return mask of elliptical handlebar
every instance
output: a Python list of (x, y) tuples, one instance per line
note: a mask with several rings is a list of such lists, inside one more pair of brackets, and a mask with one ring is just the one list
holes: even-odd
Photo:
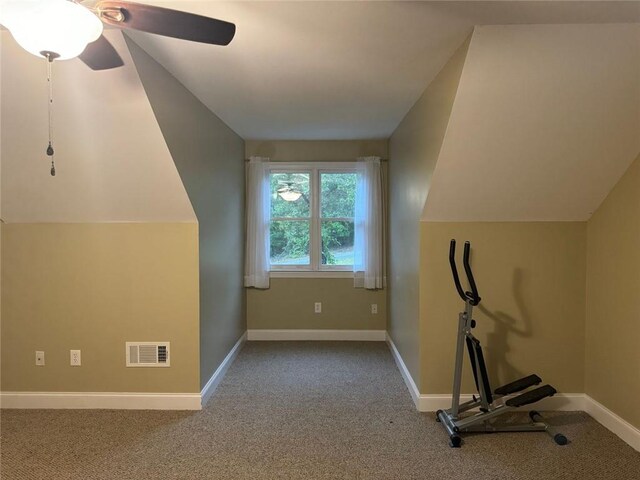
[(474, 278), (469, 261), (470, 253), (470, 242), (465, 242), (463, 257), (463, 264), (471, 292), (465, 292), (461, 285), (455, 259), (456, 240), (452, 239), (450, 243), (449, 260), (456, 289), (459, 295), (464, 302), (468, 302), (473, 306), (477, 306), (481, 301)]
[(472, 300), (472, 305), (476, 306), (480, 303), (480, 299), (474, 277), (470, 265), (469, 261), (470, 253), (470, 242), (466, 241), (465, 243), (463, 257), (463, 265), (468, 279), (469, 285), (471, 289)]
[(456, 289), (460, 297), (465, 301), (467, 300), (465, 293), (460, 283), (459, 277), (455, 261), (455, 256), (456, 240), (452, 239), (450, 243), (449, 257), (449, 261), (451, 268)]

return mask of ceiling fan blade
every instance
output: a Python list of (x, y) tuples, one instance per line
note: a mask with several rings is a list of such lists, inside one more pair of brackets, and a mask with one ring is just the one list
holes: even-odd
[(119, 67), (125, 64), (115, 49), (105, 37), (101, 35), (96, 41), (89, 43), (83, 52), (79, 57), (83, 62), (93, 70), (105, 70)]
[[(124, 1), (100, 1), (95, 6), (101, 19), (107, 24), (123, 28), (128, 28), (169, 37), (210, 44), (223, 45), (228, 45), (234, 37), (236, 28), (234, 24), (224, 21), (195, 14), (154, 6)], [(118, 15), (120, 11), (122, 15)]]

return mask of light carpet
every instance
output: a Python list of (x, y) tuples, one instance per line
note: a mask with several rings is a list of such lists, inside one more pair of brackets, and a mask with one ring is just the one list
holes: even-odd
[(417, 413), (388, 348), (383, 342), (248, 342), (202, 412), (75, 410), (2, 410), (0, 474), (1, 480), (46, 479), (127, 479), (432, 479), (489, 480), (599, 479), (634, 480), (640, 479), (640, 454), (583, 412), (553, 413), (547, 417), (570, 438), (571, 444), (560, 448), (544, 433), (469, 434), (462, 449), (449, 449), (447, 436), (431, 414)]

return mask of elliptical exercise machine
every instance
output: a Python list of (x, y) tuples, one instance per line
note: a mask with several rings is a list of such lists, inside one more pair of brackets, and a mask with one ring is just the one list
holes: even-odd
[[(465, 309), (459, 315), (453, 389), (452, 405), (450, 409), (436, 411), (436, 419), (443, 425), (449, 436), (451, 447), (458, 448), (462, 443), (461, 433), (470, 432), (520, 432), (547, 431), (558, 445), (565, 445), (569, 442), (564, 435), (556, 432), (544, 422), (542, 416), (536, 411), (529, 411), (530, 423), (502, 423), (497, 420), (499, 416), (551, 396), (558, 392), (549, 384), (532, 389), (528, 389), (541, 383), (541, 378), (534, 374), (499, 387), (492, 392), (480, 343), (471, 332), (476, 325), (476, 321), (472, 317), (474, 307), (479, 305), (481, 301), (469, 262), (470, 242), (464, 242), (463, 264), (470, 290), (466, 292), (461, 285), (455, 261), (455, 250), (456, 242), (453, 238), (450, 243), (449, 260), (456, 289), (465, 304)], [(477, 391), (480, 397), (473, 395), (471, 400), (460, 404), (460, 395), (465, 342), (467, 348)], [(479, 407), (479, 412), (463, 417), (459, 414)], [(506, 397), (517, 392), (524, 392), (516, 396)]]

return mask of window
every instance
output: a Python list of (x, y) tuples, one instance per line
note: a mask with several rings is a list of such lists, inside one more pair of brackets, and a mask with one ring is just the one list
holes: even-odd
[(271, 163), (267, 158), (250, 157), (247, 167), (247, 229), (245, 249), (245, 287), (269, 288), (270, 271), (277, 276), (352, 276), (355, 288), (379, 289), (384, 287), (384, 207), (383, 176), (379, 157), (362, 157), (351, 163)]
[(356, 182), (355, 165), (342, 163), (337, 165), (315, 164), (298, 165), (286, 164), (271, 164), (270, 173), (271, 209), (270, 214), (270, 270), (306, 270), (310, 271), (335, 270), (352, 270), (354, 261), (354, 225)]

